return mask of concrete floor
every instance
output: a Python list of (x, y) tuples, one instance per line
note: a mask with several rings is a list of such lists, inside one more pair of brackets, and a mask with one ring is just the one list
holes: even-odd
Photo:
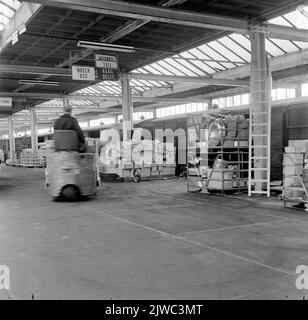
[(53, 202), (44, 189), (44, 171), (40, 169), (23, 169), (2, 166), (0, 174), (0, 264), (9, 266), (11, 274), (11, 290), (0, 290), (0, 299), (52, 299), (270, 299), (301, 299), (308, 296), (307, 291), (301, 291), (295, 288), (295, 270), (298, 265), (308, 265), (308, 213), (283, 208), (281, 201), (263, 198), (258, 201), (242, 197), (226, 197), (187, 193), (185, 180), (143, 182), (139, 184), (106, 182), (102, 184), (95, 199), (76, 203)]

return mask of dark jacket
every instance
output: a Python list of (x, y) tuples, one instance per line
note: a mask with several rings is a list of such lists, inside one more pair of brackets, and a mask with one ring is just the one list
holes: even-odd
[(82, 131), (77, 120), (69, 114), (65, 114), (63, 115), (55, 121), (54, 126), (54, 130), (72, 130), (77, 132), (77, 135), (80, 147), (79, 148), (82, 152), (85, 147), (85, 139)]

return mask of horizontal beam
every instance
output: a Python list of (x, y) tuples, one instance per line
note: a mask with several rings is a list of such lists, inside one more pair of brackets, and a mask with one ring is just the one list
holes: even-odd
[(295, 28), (264, 23), (265, 24), (251, 23), (248, 20), (210, 14), (177, 10), (155, 6), (138, 4), (129, 2), (110, 0), (27, 0), (27, 1), (39, 3), (46, 5), (65, 8), (75, 10), (79, 10), (123, 17), (142, 20), (149, 20), (164, 23), (175, 24), (183, 26), (200, 28), (221, 30), (240, 33), (246, 33), (250, 31), (258, 31), (266, 33), (271, 37), (271, 33), (277, 38), (285, 38), (287, 33), (288, 36), (293, 36), (293, 40), (300, 39), (299, 41), (308, 41), (308, 30), (303, 29), (299, 30)]
[[(151, 80), (171, 82), (186, 83), (199, 83), (212, 84), (234, 86), (249, 86), (249, 81), (236, 80), (224, 79), (215, 79), (207, 77), (174, 76), (149, 74), (133, 73), (129, 76), (130, 79), (143, 80)], [(12, 65), (0, 64), (0, 73), (11, 73), (30, 74), (51, 75), (72, 77), (72, 70), (70, 69), (57, 68), (45, 67), (32, 66), (20, 65)]]
[[(308, 64), (308, 49), (299, 51), (276, 57), (269, 59), (270, 64), (272, 72), (295, 67), (300, 66), (304, 64)], [(188, 91), (206, 86), (201, 84), (175, 83), (172, 89), (166, 88), (156, 88), (148, 91), (144, 93), (144, 96), (161, 96)], [(245, 65), (241, 66), (235, 68), (215, 73), (212, 75), (213, 79), (238, 79), (245, 78), (250, 76), (250, 64)], [(280, 79), (279, 82), (280, 82), (284, 79)], [(243, 91), (243, 88), (239, 89)]]
[(127, 18), (143, 20), (148, 20), (166, 23), (176, 24), (184, 26), (215, 29), (233, 31), (246, 31), (248, 28), (248, 22), (245, 20), (215, 15), (200, 13), (194, 13), (186, 11), (168, 9), (157, 6), (153, 6), (121, 1), (109, 0), (25, 0), (28, 2), (40, 3), (45, 5), (70, 9), (74, 10), (78, 10), (110, 15), (119, 16)]
[(170, 82), (181, 83), (203, 84), (214, 85), (238, 86), (244, 86), (249, 87), (249, 81), (242, 80), (222, 79), (215, 79), (207, 77), (202, 77), (180, 76), (158, 75), (150, 74), (133, 73), (127, 76), (131, 79), (142, 80), (150, 80)]
[[(33, 99), (40, 99), (38, 100), (47, 99), (51, 100), (54, 99), (62, 99), (64, 95), (56, 94), (37, 93), (17, 92), (0, 92), (0, 96), (7, 97), (25, 97)], [(193, 98), (181, 99), (172, 98), (156, 97), (139, 97), (133, 96), (132, 99), (136, 102), (170, 102), (174, 103), (193, 102), (201, 102), (205, 100), (202, 100)], [(71, 94), (68, 95), (69, 99), (74, 100), (82, 100), (103, 101), (107, 100), (112, 101), (117, 101), (121, 104), (122, 96), (108, 96), (100, 95), (102, 96), (94, 95), (81, 95)], [(80, 108), (86, 108), (86, 106), (80, 106)]]
[[(100, 37), (100, 41), (108, 43), (112, 43), (118, 40), (136, 30), (151, 21), (152, 20), (131, 20), (130, 22), (118, 27), (112, 32), (106, 36)], [(62, 67), (78, 62), (80, 60), (84, 59), (94, 52), (96, 50), (86, 49), (76, 54), (62, 62), (59, 66)], [(184, 3), (185, 2), (189, 0), (169, 0), (160, 5), (166, 7)]]
[(308, 31), (304, 29), (298, 29), (286, 26), (277, 25), (273, 24), (267, 24), (267, 29), (268, 37), (276, 39), (280, 39), (292, 41), (297, 41), (308, 42)]
[(57, 68), (45, 67), (32, 66), (22, 65), (14, 65), (0, 64), (0, 73), (11, 73), (28, 74), (51, 75), (72, 77), (72, 70), (70, 69)]

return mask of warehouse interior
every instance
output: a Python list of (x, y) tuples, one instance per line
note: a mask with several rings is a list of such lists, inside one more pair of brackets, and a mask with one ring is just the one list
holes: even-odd
[[(121, 1), (99, 0), (0, 0), (0, 265), (9, 270), (10, 282), (0, 290), (0, 299), (176, 299), (287, 300), (308, 298), (307, 284), (299, 280), (302, 268), (308, 269), (308, 155), (308, 3), (301, 0), (208, 0), (129, 0)], [(68, 143), (64, 132), (61, 140), (53, 126), (66, 107), (72, 108), (72, 115), (77, 119), (86, 140), (87, 152), (81, 153), (62, 145)]]

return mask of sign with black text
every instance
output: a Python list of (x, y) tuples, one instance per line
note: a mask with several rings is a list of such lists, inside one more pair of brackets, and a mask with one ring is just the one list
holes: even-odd
[(4, 113), (11, 112), (12, 108), (12, 97), (0, 97), (0, 113)]
[(118, 61), (117, 56), (105, 55), (99, 54), (95, 54), (95, 59), (96, 67), (99, 68), (113, 69), (116, 70), (118, 69)]
[(90, 66), (86, 66), (74, 65), (72, 67), (72, 79), (75, 80), (82, 80), (91, 81), (95, 81), (95, 68)]
[(102, 80), (109, 81), (118, 81), (119, 79), (119, 77), (118, 70), (113, 69), (109, 68), (101, 68), (97, 69), (97, 74), (98, 80), (104, 81)]
[(0, 106), (3, 107), (1, 106), (6, 107), (12, 107), (12, 98), (10, 97), (0, 97)]

